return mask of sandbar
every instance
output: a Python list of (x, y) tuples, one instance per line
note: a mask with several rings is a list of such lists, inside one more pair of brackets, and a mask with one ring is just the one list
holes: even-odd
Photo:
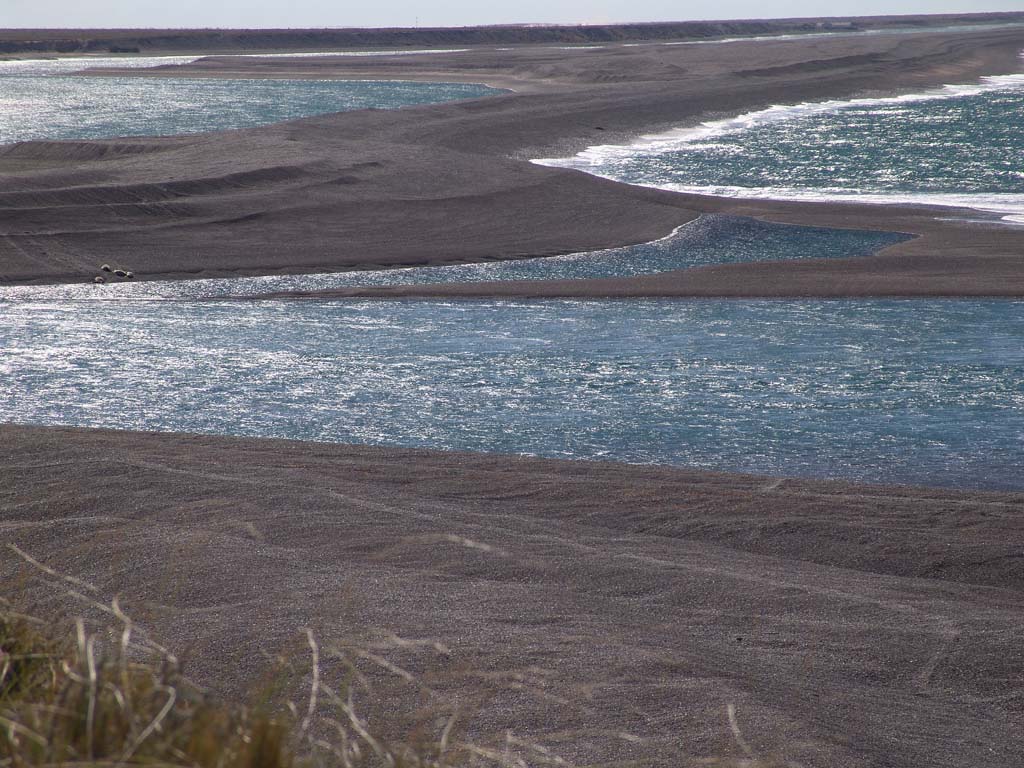
[(758, 216), (769, 220), (897, 231), (921, 236), (870, 258), (714, 267), (629, 280), (388, 289), (362, 295), (710, 296), (1024, 295), (1024, 230), (963, 212), (918, 207), (727, 200), (645, 189), (529, 162), (530, 158), (563, 156), (590, 144), (627, 142), (638, 135), (780, 103), (910, 91), (1019, 70), (1024, 27), (743, 41), (706, 45), (605, 45), (594, 49), (532, 44), (501, 51), (491, 45), (428, 56), (208, 57), (186, 66), (145, 70), (145, 76), (381, 78), (485, 82), (512, 92), (484, 99), (388, 111), (369, 110), (316, 117), (254, 129), (178, 137), (23, 143), (0, 148), (0, 283), (87, 282), (101, 263), (118, 260), (144, 280), (310, 272), (452, 263), (562, 254), (649, 241), (708, 211)]

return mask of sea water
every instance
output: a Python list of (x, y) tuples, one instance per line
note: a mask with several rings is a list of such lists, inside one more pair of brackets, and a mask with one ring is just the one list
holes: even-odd
[(192, 280), (175, 282), (117, 282), (99, 286), (89, 283), (42, 286), (0, 286), (0, 300), (19, 301), (58, 300), (178, 299), (254, 295), (282, 291), (318, 291), (338, 288), (511, 280), (578, 279), (647, 275), (705, 265), (756, 261), (865, 256), (909, 238), (905, 234), (783, 225), (734, 216), (704, 215), (677, 228), (672, 234), (655, 241), (625, 247), (547, 257), (442, 266), (348, 271), (331, 273)]
[(684, 465), (720, 470), (972, 488), (1023, 488), (1024, 303), (1012, 301), (885, 300), (871, 301), (629, 301), (303, 302), (67, 301), (0, 301), (0, 421), (242, 435)]
[(622, 181), (680, 191), (730, 196), (871, 202), (912, 202), (973, 208), (1002, 215), (1012, 222), (1024, 219), (1024, 75), (989, 77), (974, 85), (948, 86), (923, 93), (891, 97), (778, 105), (737, 116), (642, 138), (630, 145), (593, 146), (571, 158), (540, 160), (545, 164), (574, 168)]
[(0, 144), (36, 139), (83, 139), (122, 136), (165, 135), (244, 128), (315, 115), (365, 108), (390, 108), (493, 95), (501, 91), (479, 84), (316, 80), (219, 79), (152, 77), (82, 77), (73, 72), (101, 66), (127, 66), (136, 68), (185, 63), (196, 57), (142, 57), (118, 59), (73, 59), (0, 62)]

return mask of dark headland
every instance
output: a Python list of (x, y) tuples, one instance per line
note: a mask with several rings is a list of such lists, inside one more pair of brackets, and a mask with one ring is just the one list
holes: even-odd
[(574, 51), (553, 45), (477, 46), (465, 51), (424, 56), (324, 57), (299, 59), (207, 57), (191, 65), (147, 70), (146, 76), (398, 78), (487, 82), (515, 92), (473, 101), (398, 110), (342, 113), (249, 130), (183, 137), (23, 143), (0, 148), (0, 282), (86, 281), (109, 259), (131, 265), (139, 277), (151, 279), (324, 271), (358, 267), (433, 264), (555, 254), (648, 241), (708, 210), (753, 215), (781, 221), (894, 230), (923, 235), (871, 258), (705, 268), (636, 280), (395, 290), (381, 293), (560, 295), (1024, 295), (1024, 230), (921, 208), (724, 200), (643, 189), (527, 162), (531, 158), (564, 155), (589, 144), (626, 141), (637, 135), (778, 103), (915, 90), (942, 83), (972, 81), (983, 75), (1020, 71), (1024, 25), (969, 30), (863, 35), (837, 32), (832, 36), (701, 45), (608, 45)]
[[(450, 647), (445, 693), (477, 706), (474, 739), (498, 744), (510, 730), (575, 765), (691, 766), (752, 754), (810, 768), (886, 768), (893, 766), (1020, 768), (1024, 738), (1024, 495), (861, 485), (602, 463), (233, 438), (0, 425), (0, 540), (121, 602), (152, 635), (187, 659), (188, 672), (219, 695), (238, 694), (265, 669), (264, 655), (295, 645), (300, 628), (311, 627), (325, 646), (377, 632)], [(636, 281), (455, 287), (451, 291), (545, 295), (1024, 295), (1024, 232), (992, 224), (960, 222), (924, 208), (733, 201), (640, 189), (526, 161), (778, 102), (909, 90), (1018, 70), (1023, 28), (679, 46), (610, 47), (568, 52), (534, 43), (425, 57), (201, 60), (186, 70), (193, 76), (382, 77), (483, 81), (516, 90), (511, 95), (457, 104), (333, 115), (251, 130), (188, 137), (28, 143), (0, 148), (0, 282), (86, 281), (103, 261), (124, 262), (149, 279), (333, 270), (356, 266), (421, 264), (561, 253), (653, 239), (706, 210), (739, 213), (780, 221), (896, 230), (923, 235), (871, 258), (707, 269)], [(17, 591), (46, 604), (45, 578), (4, 546), (0, 551), (1, 598)], [(401, 663), (426, 676), (438, 670), (411, 652)], [(742, 743), (726, 717), (731, 704)]]

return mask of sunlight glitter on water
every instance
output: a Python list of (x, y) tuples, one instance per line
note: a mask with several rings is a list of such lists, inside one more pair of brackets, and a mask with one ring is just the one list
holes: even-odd
[(733, 117), (642, 138), (634, 144), (593, 146), (571, 158), (536, 160), (540, 164), (574, 168), (621, 181), (685, 192), (741, 197), (849, 201), (881, 203), (903, 202), (970, 208), (1002, 215), (1007, 223), (1019, 223), (1024, 211), (1024, 136), (1019, 129), (1024, 107), (1024, 75), (989, 76), (972, 85), (951, 85), (921, 93), (887, 97), (778, 105)]
[(0, 289), (0, 421), (261, 436), (675, 464), (772, 474), (985, 488), (1024, 488), (1019, 469), (1024, 460), (1024, 302), (1003, 301), (731, 302), (727, 301), (290, 303), (195, 302), (189, 299), (217, 294), (385, 283), (644, 274), (695, 265), (757, 259), (857, 255), (897, 242), (899, 236), (771, 225), (709, 215), (657, 243), (542, 260), (425, 269), (177, 283), (25, 287)]
[(83, 78), (72, 76), (28, 75), (0, 77), (0, 144), (37, 139), (78, 139), (177, 134), (251, 127), (316, 115), (371, 107), (388, 108), (494, 95), (501, 92), (483, 85), (364, 81), (213, 80), (203, 79), (126, 77)]
[(675, 464), (760, 473), (983, 488), (1024, 488), (1024, 346), (1024, 303), (1007, 301), (732, 302), (728, 301), (540, 302), (269, 302), (253, 304), (176, 302), (35, 303), (0, 301), (0, 421), (199, 432)]

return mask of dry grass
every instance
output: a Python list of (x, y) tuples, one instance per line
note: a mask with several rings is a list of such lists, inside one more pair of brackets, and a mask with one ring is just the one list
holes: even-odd
[[(324, 763), (323, 757), (330, 753), (331, 763), (349, 766), (373, 764), (375, 755), (382, 764), (443, 765), (432, 756), (418, 755), (413, 759), (387, 760), (387, 746), (364, 749), (359, 736), (321, 745), (309, 739), (311, 719), (298, 719), (288, 707), (275, 710), (266, 701), (235, 705), (213, 700), (182, 677), (175, 659), (144, 642), (133, 642), (131, 623), (126, 621), (112, 643), (109, 634), (91, 634), (82, 620), (77, 622), (71, 637), (57, 641), (43, 633), (38, 622), (7, 609), (0, 617), (0, 764), (14, 766), (86, 765), (161, 765), (236, 768), (283, 768)], [(359, 723), (353, 711), (349, 735)]]
[[(21, 611), (0, 597), (0, 768), (116, 768), (139, 765), (178, 768), (465, 768), (484, 766), (511, 768), (569, 764), (543, 746), (508, 733), (496, 743), (473, 743), (458, 729), (458, 712), (423, 681), (388, 658), (388, 651), (426, 650), (444, 657), (449, 650), (435, 644), (387, 636), (377, 645), (321, 648), (310, 630), (302, 630), (304, 653), (271, 659), (262, 682), (245, 702), (226, 702), (210, 695), (185, 677), (175, 656), (145, 635), (114, 600), (110, 605), (97, 601), (94, 587), (58, 573), (12, 545), (10, 549), (66, 595), (88, 604), (89, 612), (107, 617), (105, 621), (91, 625), (80, 619), (61, 627)], [(728, 706), (727, 723), (743, 756), (738, 759), (690, 759), (680, 763), (725, 768), (798, 768), (795, 764), (764, 760), (754, 753), (740, 730), (734, 707)], [(302, 701), (289, 700), (287, 692), (302, 689)], [(382, 676), (398, 685), (380, 685)], [(365, 717), (364, 711), (384, 716)]]
[[(369, 659), (394, 676), (413, 678), (409, 673), (372, 652), (332, 649), (333, 669), (349, 669), (338, 690), (321, 679), (321, 652), (311, 632), (305, 632), (310, 654), (302, 674), (308, 693), (300, 704), (281, 698), (296, 670), (296, 663), (282, 658), (272, 665), (265, 682), (246, 704), (217, 701), (185, 678), (173, 656), (149, 641), (136, 639), (133, 625), (114, 602), (110, 610), (121, 618), (121, 624), (94, 633), (79, 619), (66, 637), (54, 639), (43, 622), (15, 611), (8, 605), (0, 606), (0, 766), (176, 766), (200, 768), (296, 768), (304, 766), (431, 768), (485, 764), (528, 765), (509, 751), (454, 741), (456, 717), (423, 717), (405, 739), (386, 738), (357, 712), (357, 691), (373, 690), (354, 657)], [(433, 735), (425, 733), (424, 723), (436, 725)], [(402, 709), (389, 702), (387, 710)]]
[[(92, 586), (60, 574), (13, 547), (26, 562), (67, 595), (88, 603), (90, 612), (106, 616), (106, 621), (94, 627), (79, 619), (61, 630), (0, 600), (0, 768), (40, 766), (176, 766), (192, 768), (316, 768), (320, 766), (412, 768), (442, 768), (483, 765), (522, 766), (563, 762), (524, 742), (486, 746), (455, 739), (457, 718), (451, 708), (435, 703), (432, 691), (412, 674), (386, 658), (386, 648), (345, 647), (321, 649), (311, 631), (303, 631), (304, 654), (270, 660), (265, 678), (245, 703), (227, 702), (211, 696), (185, 677), (175, 656), (145, 636), (115, 601), (107, 605), (96, 600)], [(375, 685), (373, 671), (399, 682), (399, 687)], [(415, 644), (393, 636), (383, 644), (399, 650)], [(373, 728), (363, 710), (390, 713), (386, 722), (376, 718)], [(288, 700), (287, 691), (303, 690), (302, 701)], [(528, 762), (519, 755), (533, 751)], [(444, 652), (431, 644), (414, 643)]]

